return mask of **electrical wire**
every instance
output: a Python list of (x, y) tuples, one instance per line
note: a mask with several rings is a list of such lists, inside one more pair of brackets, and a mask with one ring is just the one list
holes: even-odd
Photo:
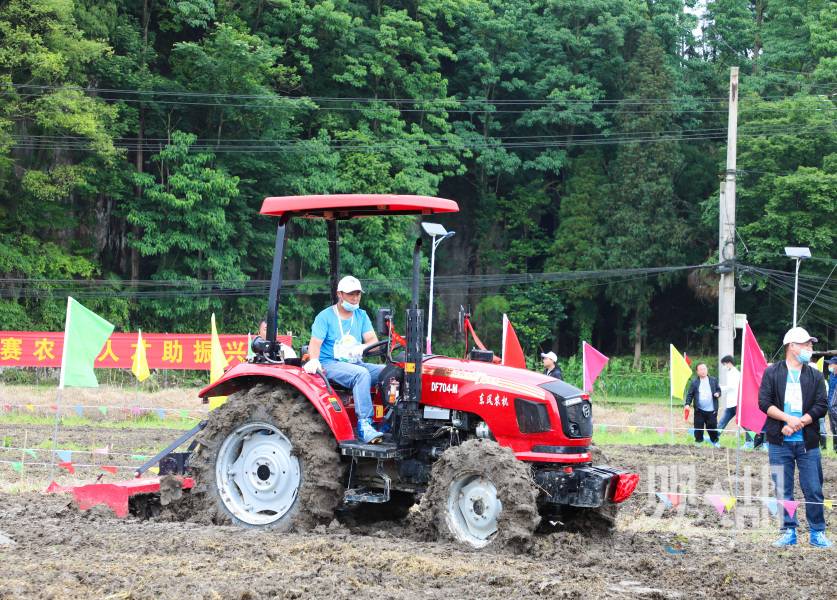
[[(139, 287), (149, 288), (156, 284), (161, 284), (162, 289), (134, 289), (131, 281), (120, 282), (121, 289), (114, 282), (61, 280), (17, 279), (0, 279), (0, 297), (36, 299), (60, 297), (70, 295), (79, 298), (123, 297), (141, 299), (265, 296), (271, 283), (267, 280), (254, 280), (246, 282), (200, 281), (187, 280), (163, 282), (145, 280)], [(556, 282), (582, 282), (600, 279), (615, 280), (637, 277), (644, 277), (697, 269), (712, 268), (718, 266), (714, 264), (590, 271), (496, 274), (465, 276), (437, 276), (434, 280), (434, 287), (441, 292), (455, 290), (485, 289)], [(298, 290), (305, 294), (326, 293), (331, 289), (329, 280), (304, 280), (284, 279), (283, 290)], [(363, 283), (381, 293), (390, 292), (407, 292), (412, 278), (402, 277), (383, 280), (371, 279), (361, 279)], [(428, 279), (422, 278), (422, 285), (426, 287)], [(58, 284), (45, 289), (40, 286)]]

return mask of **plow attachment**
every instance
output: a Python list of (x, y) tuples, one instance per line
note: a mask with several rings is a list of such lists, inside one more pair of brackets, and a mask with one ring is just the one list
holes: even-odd
[[(61, 486), (54, 482), (47, 488), (46, 493), (71, 493), (75, 500), (80, 510), (87, 510), (98, 505), (106, 505), (120, 518), (127, 516), (129, 509), (129, 500), (134, 497), (159, 494), (161, 483), (161, 477), (153, 478), (138, 478), (131, 480), (112, 483), (96, 483), (78, 486)], [(182, 489), (191, 489), (194, 484), (194, 480), (188, 477), (180, 478)]]

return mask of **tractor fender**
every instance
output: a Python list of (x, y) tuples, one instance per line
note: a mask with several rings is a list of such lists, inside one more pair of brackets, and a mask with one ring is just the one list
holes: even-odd
[(339, 397), (332, 395), (320, 377), (307, 374), (300, 367), (282, 364), (266, 364), (240, 363), (227, 370), (219, 379), (200, 390), (199, 397), (204, 399), (217, 396), (225, 396), (270, 380), (280, 380), (295, 388), (311, 402), (329, 426), (337, 442), (353, 440), (355, 436), (350, 418)]

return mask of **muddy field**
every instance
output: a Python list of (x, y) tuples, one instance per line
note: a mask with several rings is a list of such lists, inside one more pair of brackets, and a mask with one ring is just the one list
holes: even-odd
[[(623, 506), (615, 532), (606, 535), (568, 530), (556, 522), (550, 531), (539, 534), (526, 552), (466, 550), (448, 543), (425, 539), (413, 513), (403, 522), (378, 521), (373, 513), (348, 514), (311, 532), (279, 534), (198, 523), (115, 518), (102, 506), (80, 514), (65, 496), (32, 492), (0, 493), (0, 598), (441, 598), (704, 598), (798, 598), (829, 597), (837, 553), (812, 549), (806, 544), (779, 553), (768, 546), (775, 533), (775, 522), (762, 502), (741, 500), (730, 514), (719, 515), (704, 497), (706, 493), (760, 497), (766, 490), (762, 471), (767, 455), (760, 452), (741, 453), (738, 466), (733, 452), (687, 446), (605, 447), (609, 463), (638, 470), (642, 478), (641, 490)], [(102, 430), (61, 428), (61, 441), (83, 447), (107, 442), (113, 455), (96, 458), (113, 462), (138, 448), (157, 449), (177, 434), (171, 430)], [(837, 459), (824, 459), (826, 498), (837, 498)], [(30, 486), (38, 487), (48, 478), (47, 466), (26, 468)], [(680, 505), (666, 508), (655, 493), (681, 491)], [(50, 427), (26, 427), (29, 442), (50, 438)], [(0, 433), (19, 443), (20, 428), (0, 425)], [(96, 472), (93, 468), (61, 479), (67, 484)], [(0, 476), (7, 481), (23, 477), (4, 468)], [(735, 472), (742, 476), (736, 489)]]

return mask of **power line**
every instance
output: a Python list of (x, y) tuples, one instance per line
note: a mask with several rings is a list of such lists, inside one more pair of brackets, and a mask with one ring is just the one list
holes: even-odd
[[(110, 280), (53, 280), (29, 278), (0, 278), (0, 297), (21, 298), (51, 298), (69, 295), (76, 297), (121, 297), (146, 298), (266, 296), (270, 280), (231, 281), (201, 280), (180, 280), (163, 282), (152, 280), (114, 282)], [(614, 279), (649, 276), (715, 267), (715, 264), (602, 270), (503, 274), (437, 276), (433, 284), (438, 290), (481, 289), (559, 282), (582, 282), (600, 279)], [(303, 293), (328, 293), (330, 283), (326, 280), (284, 279), (283, 290), (299, 290)], [(396, 292), (407, 291), (412, 278), (401, 277), (386, 279), (361, 279), (364, 283), (380, 292), (392, 291)], [(44, 289), (43, 285), (54, 286)], [(428, 280), (422, 279), (425, 286)]]

